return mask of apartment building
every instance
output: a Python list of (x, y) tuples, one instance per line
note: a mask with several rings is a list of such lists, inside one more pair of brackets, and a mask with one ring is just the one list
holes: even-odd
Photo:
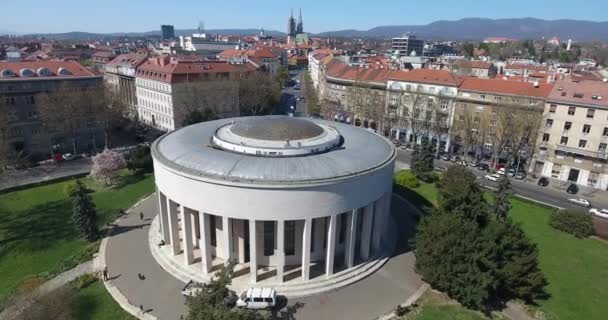
[(408, 72), (404, 71), (398, 71), (391, 74), (387, 81), (387, 97), (386, 108), (390, 126), (391, 136), (398, 140), (415, 143), (420, 143), (422, 137), (428, 137), (441, 149), (448, 150), (450, 145), (449, 129), (453, 119), (454, 109), (454, 102), (458, 94), (458, 87), (462, 81), (461, 77), (456, 76), (448, 71), (423, 69), (415, 69)]
[(180, 128), (186, 115), (191, 111), (209, 108), (219, 117), (226, 117), (239, 116), (239, 106), (238, 80), (250, 75), (258, 69), (250, 63), (234, 64), (223, 61), (210, 60), (180, 59), (176, 57), (161, 56), (150, 58), (137, 68), (135, 81), (139, 121), (163, 131), (170, 131)]
[(137, 101), (135, 79), (136, 68), (142, 64), (147, 60), (148, 56), (147, 54), (134, 54), (124, 54), (120, 55), (105, 65), (104, 81), (105, 81), (109, 88), (113, 89), (118, 98), (127, 106), (129, 115), (134, 119), (137, 119)]
[(509, 150), (517, 152), (524, 156), (533, 154), (546, 99), (553, 88), (553, 84), (510, 81), (499, 79), (483, 79), (475, 77), (466, 77), (459, 86), (455, 109), (455, 115), (449, 132), (454, 138), (455, 145), (466, 148), (468, 152), (473, 152), (478, 156), (493, 154), (498, 157), (505, 154)]
[(565, 184), (572, 183), (604, 190), (608, 188), (608, 84), (604, 81), (574, 81), (570, 79), (564, 79), (556, 82), (545, 104), (538, 143), (539, 149), (529, 170), (534, 173), (561, 181)]
[[(23, 152), (33, 159), (49, 158), (52, 152), (79, 152), (91, 151), (102, 147), (104, 143), (104, 137), (103, 130), (97, 126), (95, 119), (82, 119), (75, 131), (68, 135), (58, 130), (49, 132), (39, 112), (39, 105), (37, 95), (41, 93), (51, 93), (61, 88), (72, 88), (76, 90), (100, 86), (102, 82), (102, 76), (95, 74), (74, 61), (62, 61), (49, 60), (45, 61), (9, 62), (0, 62), (0, 99), (4, 99), (0, 105), (5, 110), (0, 110), (6, 117), (7, 123), (2, 125), (6, 133), (8, 142), (14, 150)], [(61, 105), (57, 105), (59, 115)]]

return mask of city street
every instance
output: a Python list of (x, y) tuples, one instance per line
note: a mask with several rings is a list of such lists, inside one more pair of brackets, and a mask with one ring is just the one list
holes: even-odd
[[(592, 207), (599, 208), (608, 208), (608, 192), (599, 190), (590, 191), (581, 189), (578, 194), (574, 195), (568, 194), (565, 190), (566, 186), (561, 186), (559, 181), (551, 180), (549, 185), (545, 187), (537, 186), (537, 179), (529, 177), (523, 180), (511, 179), (514, 191), (517, 195), (562, 208), (583, 208), (569, 203), (567, 199), (581, 197), (586, 199), (591, 202)], [(490, 173), (470, 167), (469, 168), (476, 176), (480, 185), (490, 188), (495, 188), (498, 183), (484, 179), (485, 175)], [(411, 161), (411, 150), (406, 150), (398, 149), (397, 161), (397, 167), (401, 166), (408, 167)], [(440, 160), (435, 160), (435, 168), (441, 167), (446, 168), (456, 163)]]
[[(307, 117), (308, 113), (306, 109), (306, 105), (305, 101), (297, 101), (298, 97), (305, 97), (305, 88), (304, 73), (306, 72), (305, 68), (300, 70), (289, 70), (290, 80), (290, 85), (285, 87), (282, 91), (281, 102), (278, 112), (280, 114), (288, 114), (292, 112), (291, 107), (294, 106), (294, 116), (303, 117)], [(295, 82), (291, 81), (292, 78), (296, 79), (300, 82)], [(297, 86), (301, 88), (297, 90), (295, 88)]]

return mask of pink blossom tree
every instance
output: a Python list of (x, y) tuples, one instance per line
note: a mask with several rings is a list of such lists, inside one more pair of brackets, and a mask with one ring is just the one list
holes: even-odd
[(98, 181), (101, 181), (108, 185), (112, 184), (119, 170), (126, 167), (126, 162), (124, 158), (121, 154), (106, 148), (103, 152), (98, 154), (92, 158), (93, 164), (92, 169), (90, 175)]

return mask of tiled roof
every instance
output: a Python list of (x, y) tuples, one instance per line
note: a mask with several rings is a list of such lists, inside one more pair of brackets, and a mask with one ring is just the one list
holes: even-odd
[(146, 60), (148, 56), (145, 54), (137, 54), (134, 53), (130, 54), (123, 54), (118, 56), (111, 61), (106, 64), (106, 66), (110, 67), (122, 65), (121, 66), (137, 67), (138, 66)]
[(466, 77), (462, 82), (459, 88), (460, 91), (467, 91), (484, 92), (496, 94), (523, 96), (532, 97), (548, 97), (553, 88), (553, 84), (541, 83), (536, 88), (533, 83), (525, 82), (513, 81), (498, 79), (483, 79), (475, 77)]
[(608, 107), (608, 83), (601, 81), (584, 80), (580, 81), (574, 81), (570, 79), (564, 79), (556, 82), (549, 96), (549, 100), (561, 103), (568, 103), (600, 106), (604, 107)]
[(236, 64), (231, 64), (224, 61), (204, 60), (194, 61), (190, 60), (186, 61), (181, 61), (175, 58), (171, 59), (166, 56), (150, 58), (144, 63), (137, 68), (137, 76), (167, 82), (172, 82), (176, 81), (178, 75), (191, 75), (193, 78), (199, 74), (236, 73), (241, 72), (249, 72), (257, 70), (257, 67), (250, 63)]
[(418, 69), (414, 69), (410, 71), (397, 71), (391, 74), (390, 80), (394, 80), (406, 82), (426, 83), (433, 84), (440, 84), (450, 86), (458, 86), (462, 81), (462, 77), (457, 76), (453, 74), (448, 71), (442, 70)]
[(483, 69), (489, 69), (492, 65), (491, 63), (480, 61), (462, 60), (458, 60), (454, 62), (454, 65), (460, 68)]
[(548, 70), (549, 69), (545, 66), (536, 65), (524, 64), (507, 64), (504, 68), (504, 70), (522, 70), (527, 69), (528, 71), (547, 72)]
[(107, 51), (97, 51), (92, 55), (93, 57), (106, 58), (112, 58), (116, 56), (114, 53)]
[(356, 81), (354, 80), (380, 83), (385, 83), (394, 71), (386, 68), (368, 68), (352, 66), (342, 63), (339, 59), (334, 59), (329, 62), (325, 68), (326, 74), (331, 77), (345, 80)]
[[(0, 81), (17, 79), (24, 78), (22, 79), (41, 78), (56, 78), (79, 77), (88, 77), (97, 76), (96, 74), (80, 65), (79, 63), (72, 61), (48, 60), (40, 60), (38, 61), (6, 62), (0, 62), (0, 74), (8, 74), (8, 70), (12, 71), (10, 76), (0, 76)], [(30, 69), (36, 73), (29, 76), (22, 76), (20, 71), (24, 69)], [(51, 73), (48, 75), (39, 75), (39, 68), (47, 68)], [(60, 74), (59, 70), (67, 70), (64, 74)]]

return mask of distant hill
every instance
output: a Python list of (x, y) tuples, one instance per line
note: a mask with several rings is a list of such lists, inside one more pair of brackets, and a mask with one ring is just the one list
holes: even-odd
[(425, 25), (380, 26), (367, 30), (343, 30), (319, 33), (319, 36), (346, 37), (362, 37), (387, 38), (400, 36), (411, 32), (420, 38), (440, 40), (446, 39), (467, 40), (478, 40), (489, 37), (504, 37), (516, 39), (535, 39), (548, 38), (556, 36), (564, 40), (570, 38), (579, 41), (608, 40), (608, 22), (598, 22), (575, 20), (546, 20), (530, 18), (498, 19), (467, 18), (455, 21), (438, 21)]
[[(94, 33), (74, 31), (75, 32), (38, 34), (28, 34), (22, 36), (29, 37), (34, 37), (38, 38), (42, 37), (55, 40), (84, 40), (104, 38), (131, 37), (160, 36), (160, 30), (156, 31), (140, 32), (110, 33)], [(234, 35), (252, 35), (260, 33), (261, 29), (213, 29), (209, 30), (205, 30), (205, 33), (211, 34)], [(198, 30), (194, 29), (183, 29), (181, 30), (175, 30), (176, 36), (185, 35), (190, 35), (194, 33), (198, 33)], [(272, 30), (268, 31), (264, 30), (266, 35), (277, 36), (285, 36), (285, 34), (281, 32)]]

